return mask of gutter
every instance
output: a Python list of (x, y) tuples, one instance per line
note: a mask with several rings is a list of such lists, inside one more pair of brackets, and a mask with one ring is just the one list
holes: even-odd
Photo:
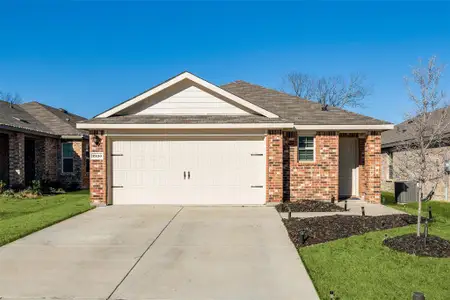
[(103, 124), (81, 123), (77, 123), (77, 129), (89, 129), (93, 130), (106, 129), (272, 129), (290, 129), (294, 128), (294, 123), (232, 123), (202, 124), (195, 123), (185, 124)]

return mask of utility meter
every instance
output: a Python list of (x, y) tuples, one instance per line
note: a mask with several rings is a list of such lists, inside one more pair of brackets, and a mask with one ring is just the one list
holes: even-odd
[(444, 169), (446, 173), (450, 173), (450, 160), (446, 160), (444, 163)]

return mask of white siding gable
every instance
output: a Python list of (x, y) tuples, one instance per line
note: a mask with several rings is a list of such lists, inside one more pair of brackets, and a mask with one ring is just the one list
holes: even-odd
[(138, 115), (249, 115), (249, 113), (217, 97), (202, 90), (195, 86), (190, 86), (181, 91), (143, 110), (136, 113)]

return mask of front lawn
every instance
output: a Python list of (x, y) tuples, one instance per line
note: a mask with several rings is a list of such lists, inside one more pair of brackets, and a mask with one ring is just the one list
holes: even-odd
[[(414, 256), (392, 250), (381, 244), (386, 233), (390, 237), (415, 232), (415, 224), (411, 226), (369, 233), (322, 244), (306, 247), (299, 249), (300, 254), (317, 289), (321, 299), (329, 299), (329, 293), (332, 289), (340, 299), (411, 299), (412, 292), (419, 291), (424, 292), (427, 299), (447, 299), (450, 292), (450, 286), (448, 282), (448, 273), (450, 269), (450, 258), (431, 258)], [(428, 211), (428, 205), (431, 205), (435, 222), (430, 224), (430, 234), (450, 240), (450, 203), (430, 202), (424, 204), (424, 212)], [(398, 209), (413, 213), (417, 207), (416, 202), (401, 206), (391, 205)], [(422, 216), (428, 216), (425, 212)]]
[(89, 201), (89, 191), (78, 191), (54, 196), (47, 196), (36, 199), (19, 199), (0, 196), (0, 246), (10, 242), (58, 222), (76, 215), (91, 209)]

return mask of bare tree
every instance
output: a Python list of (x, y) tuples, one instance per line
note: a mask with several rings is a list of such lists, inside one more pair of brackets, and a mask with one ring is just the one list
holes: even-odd
[(417, 227), (417, 236), (420, 236), (422, 202), (431, 199), (438, 183), (444, 179), (446, 174), (443, 161), (448, 158), (448, 135), (450, 120), (448, 113), (448, 107), (444, 104), (445, 96), (443, 91), (439, 89), (439, 83), (445, 66), (437, 65), (435, 56), (432, 56), (425, 65), (419, 59), (419, 65), (412, 68), (411, 76), (405, 79), (408, 89), (408, 95), (415, 108), (413, 112), (407, 115), (403, 128), (399, 128), (404, 137), (404, 142), (395, 149), (396, 156), (393, 162), (394, 171), (397, 178), (404, 178), (416, 182), (419, 190)]
[(10, 104), (10, 105), (23, 103), (21, 98), (17, 93), (13, 94), (8, 92), (4, 92), (0, 91), (0, 100), (11, 103)]
[(370, 93), (371, 89), (366, 83), (366, 78), (361, 74), (353, 74), (346, 78), (342, 76), (321, 77), (317, 78), (308, 74), (297, 72), (290, 72), (284, 79), (284, 83), (287, 87), (287, 91), (301, 98), (316, 101), (322, 104), (341, 108), (348, 107), (359, 107), (363, 106), (363, 101)]

